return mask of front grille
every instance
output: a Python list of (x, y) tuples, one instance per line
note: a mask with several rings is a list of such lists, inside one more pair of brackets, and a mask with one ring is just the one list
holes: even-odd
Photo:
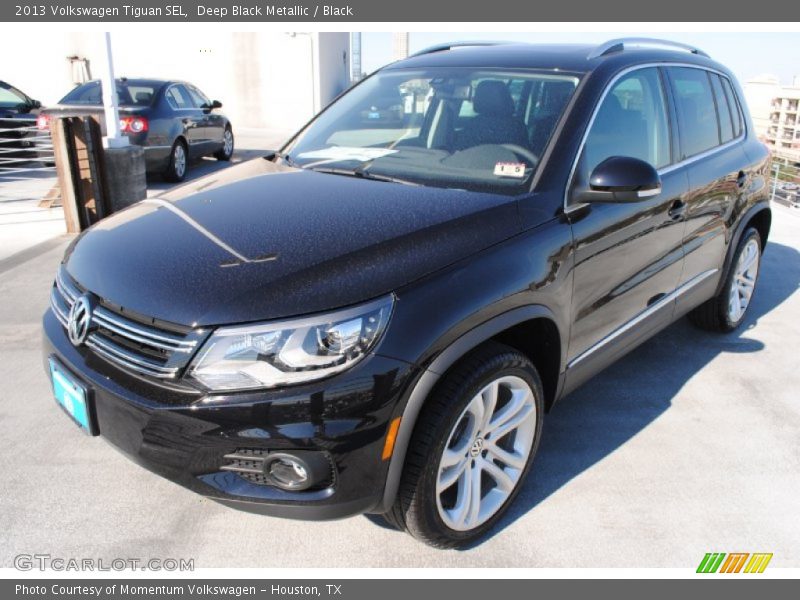
[[(158, 326), (145, 324), (99, 303), (92, 308), (90, 331), (84, 343), (94, 354), (115, 365), (136, 373), (163, 379), (175, 379), (188, 362), (204, 335), (175, 326), (174, 332)], [(69, 277), (62, 266), (57, 274), (50, 298), (51, 307), (55, 315), (64, 327), (68, 327), (69, 313), (77, 298), (85, 293)]]

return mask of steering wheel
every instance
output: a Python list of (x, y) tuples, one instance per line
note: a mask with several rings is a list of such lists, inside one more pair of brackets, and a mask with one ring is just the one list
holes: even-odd
[(534, 168), (538, 165), (539, 159), (532, 151), (519, 145), (515, 144), (505, 143), (507, 144), (501, 144), (502, 147), (526, 159), (531, 163), (530, 167)]

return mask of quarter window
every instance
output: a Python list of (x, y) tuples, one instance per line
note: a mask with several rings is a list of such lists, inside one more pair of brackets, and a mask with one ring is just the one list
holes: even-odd
[(740, 106), (737, 101), (730, 81), (725, 77), (721, 77), (722, 84), (733, 118), (733, 123), (734, 137), (739, 137), (743, 130), (743, 119)]
[(700, 69), (683, 67), (671, 67), (670, 72), (677, 108), (683, 155), (685, 159), (720, 145), (719, 127), (711, 84), (708, 72)]
[(720, 78), (717, 74), (710, 74), (712, 85), (717, 106), (720, 128), (721, 142), (724, 143), (734, 139), (733, 127), (730, 108), (726, 97), (723, 90)]
[(613, 85), (600, 106), (585, 143), (581, 169), (587, 177), (599, 163), (613, 156), (628, 156), (643, 160), (658, 168), (666, 166), (671, 162), (669, 132), (666, 104), (658, 70), (654, 68), (644, 68), (625, 75)]

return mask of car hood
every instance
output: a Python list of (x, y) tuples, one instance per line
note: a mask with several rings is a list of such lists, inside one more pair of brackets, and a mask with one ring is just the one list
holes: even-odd
[(388, 183), (277, 166), (267, 159), (256, 159), (189, 183), (156, 199), (147, 199), (100, 222), (82, 234), (66, 254), (67, 271), (79, 284), (109, 302), (144, 315), (186, 325), (216, 325), (278, 318), (333, 309), (378, 297), (514, 235), (520, 228), (516, 200), (506, 196)]

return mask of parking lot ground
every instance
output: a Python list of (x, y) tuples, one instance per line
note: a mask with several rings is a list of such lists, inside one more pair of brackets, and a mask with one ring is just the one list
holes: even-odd
[(0, 468), (3, 474), (3, 492), (0, 496), (0, 565), (9, 567), (17, 553), (47, 553), (59, 557), (130, 558), (195, 558), (195, 567), (680, 567), (692, 573), (706, 552), (772, 552), (771, 569), (800, 566), (800, 370), (798, 361), (800, 341), (800, 215), (780, 206), (774, 208), (772, 237), (764, 255), (760, 282), (745, 327), (730, 335), (701, 333), (682, 319), (564, 400), (545, 418), (543, 440), (531, 474), (513, 508), (491, 537), (465, 551), (438, 551), (362, 516), (336, 522), (308, 523), (240, 513), (193, 494), (134, 465), (101, 439), (84, 436), (56, 407), (40, 359), (40, 319), (63, 244), (35, 259), (6, 269), (0, 278), (0, 379), (4, 386), (0, 402)]

